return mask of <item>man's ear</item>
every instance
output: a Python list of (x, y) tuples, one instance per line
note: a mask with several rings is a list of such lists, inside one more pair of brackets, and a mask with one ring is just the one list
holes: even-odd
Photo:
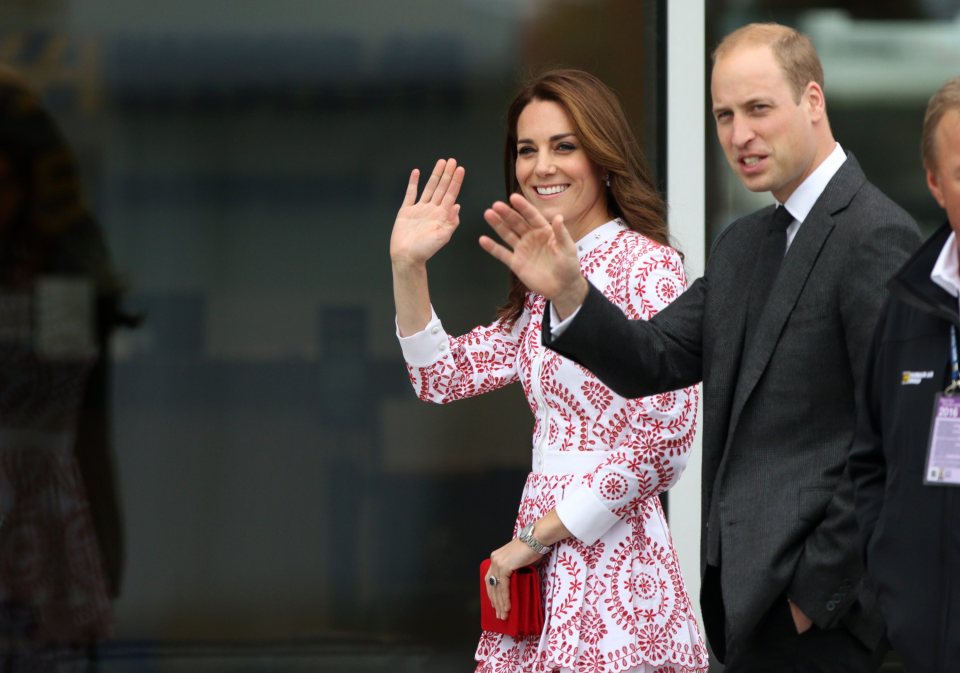
[(945, 203), (939, 181), (939, 177), (937, 172), (931, 168), (927, 168), (926, 173), (926, 180), (928, 188), (940, 207), (945, 209)]
[(826, 111), (825, 95), (820, 85), (812, 81), (807, 84), (802, 99), (807, 103), (812, 121), (818, 121), (825, 117)]

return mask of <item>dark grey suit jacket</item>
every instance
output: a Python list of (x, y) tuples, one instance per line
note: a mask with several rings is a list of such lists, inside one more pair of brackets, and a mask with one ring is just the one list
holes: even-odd
[(704, 594), (702, 606), (708, 634), (725, 633), (717, 615), (726, 622), (726, 642), (712, 644), (729, 649), (744, 643), (766, 611), (785, 592), (821, 629), (843, 624), (872, 648), (882, 636), (884, 626), (865, 586), (846, 460), (855, 430), (855, 394), (887, 282), (921, 241), (914, 219), (868, 182), (855, 159), (850, 154), (807, 216), (787, 252), (748, 352), (744, 352), (743, 336), (750, 283), (771, 207), (737, 220), (719, 236), (710, 254), (704, 276), (650, 321), (629, 321), (593, 287), (578, 315), (556, 341), (550, 338), (549, 311), (545, 317), (543, 339), (547, 346), (587, 367), (620, 395), (638, 397), (703, 382), (702, 569), (708, 543), (720, 542), (723, 611)]

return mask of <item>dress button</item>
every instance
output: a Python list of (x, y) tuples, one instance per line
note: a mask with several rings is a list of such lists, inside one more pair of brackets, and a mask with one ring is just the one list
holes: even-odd
[(438, 326), (433, 326), (435, 327), (431, 328), (430, 333), (434, 335), (438, 334), (440, 331), (440, 327)]
[(445, 343), (440, 343), (438, 346), (438, 348), (441, 352), (446, 350), (447, 346), (447, 344)]

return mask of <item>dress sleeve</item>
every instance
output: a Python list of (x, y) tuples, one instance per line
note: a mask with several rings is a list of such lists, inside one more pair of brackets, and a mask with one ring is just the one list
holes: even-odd
[(407, 337), (398, 336), (412, 386), (421, 400), (442, 404), (492, 391), (519, 380), (516, 364), (518, 349), (529, 322), (529, 315), (526, 310), (512, 327), (498, 320), (490, 325), (477, 327), (461, 337), (452, 337), (446, 333), (436, 313), (431, 309), (431, 320), (422, 331)]
[[(593, 544), (620, 519), (637, 510), (642, 501), (665, 491), (677, 481), (687, 462), (695, 431), (698, 395), (696, 386), (634, 399), (619, 398), (591, 376), (584, 380), (584, 387), (600, 388), (621, 403), (604, 430), (606, 443), (619, 445), (595, 471), (583, 486), (573, 491), (557, 504), (556, 512), (568, 530), (585, 544)], [(612, 301), (623, 309), (628, 318), (647, 320), (681, 294), (685, 287), (685, 276), (679, 255), (670, 248), (658, 246), (638, 256), (630, 267), (626, 285), (618, 286), (614, 282)]]

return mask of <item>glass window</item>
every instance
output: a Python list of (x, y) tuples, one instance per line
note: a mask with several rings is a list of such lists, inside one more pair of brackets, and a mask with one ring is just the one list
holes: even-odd
[[(65, 499), (36, 525), (5, 518), (18, 540), (2, 556), (25, 574), (80, 558), (87, 566), (61, 569), (83, 579), (79, 595), (88, 624), (74, 641), (97, 644), (43, 655), (85, 658), (94, 650), (110, 670), (134, 670), (134, 662), (150, 661), (149, 670), (226, 670), (265, 655), (291, 668), (328, 665), (330, 670), (411, 670), (450, 651), (450, 671), (467, 669), (479, 631), (477, 568), (481, 559), (509, 538), (530, 457), (531, 418), (518, 387), (440, 409), (415, 400), (395, 338), (387, 240), (410, 169), (452, 155), (468, 168), (460, 230), (430, 267), (434, 304), (452, 333), (491, 320), (507, 289), (506, 272), (476, 244), (484, 208), (501, 196), (504, 109), (520, 79), (549, 65), (582, 66), (618, 90), (655, 169), (662, 160), (657, 123), (662, 95), (659, 1), (422, 0), (415, 2), (166, 0), (5, 0), (0, 6), (0, 61), (15, 71), (13, 90), (0, 136), (20, 134), (18, 100), (42, 109), (48, 146), (22, 148), (51, 191), (57, 261), (4, 271), (14, 290), (0, 301), (0, 340), (36, 343), (48, 337), (63, 366), (41, 368), (29, 353), (22, 370), (8, 369), (0, 417), (28, 435), (0, 430), (0, 439), (20, 445), (58, 413), (54, 443)], [(9, 595), (0, 638), (25, 638), (39, 616)], [(45, 311), (53, 333), (32, 336), (31, 316)], [(0, 156), (0, 192), (19, 189)], [(23, 248), (47, 260), (46, 238)], [(50, 545), (31, 546), (41, 531), (60, 536)], [(14, 490), (30, 476), (9, 467)], [(28, 408), (13, 402), (32, 392), (39, 398)]]

